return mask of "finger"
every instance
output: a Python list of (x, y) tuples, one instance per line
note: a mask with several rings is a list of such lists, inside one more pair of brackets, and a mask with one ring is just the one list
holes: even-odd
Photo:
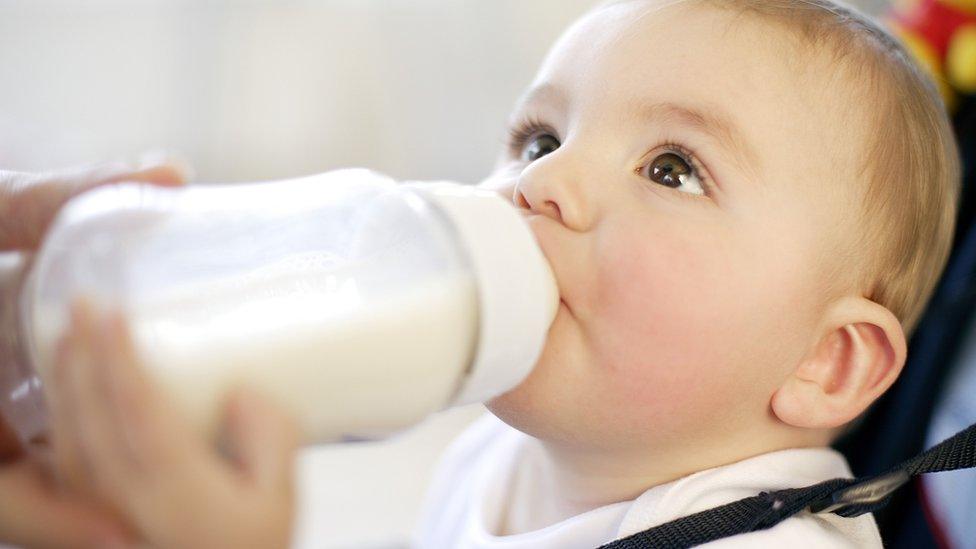
[(44, 233), (60, 208), (71, 198), (98, 186), (124, 182), (139, 182), (167, 186), (179, 186), (187, 180), (188, 171), (184, 163), (174, 159), (156, 158), (138, 166), (121, 163), (105, 164), (66, 171), (38, 174), (0, 171), (0, 250), (35, 249), (39, 244)]
[(113, 312), (106, 315), (100, 322), (99, 347), (102, 351), (98, 354), (99, 362), (104, 365), (99, 370), (102, 385), (108, 387), (108, 413), (114, 419), (118, 442), (125, 449), (127, 458), (132, 461), (133, 466), (143, 470), (157, 470), (161, 467), (175, 467), (181, 454), (185, 454), (196, 441), (173, 415), (173, 408), (166, 400), (141, 364), (126, 322), (120, 314)]
[(212, 450), (173, 413), (173, 408), (142, 366), (125, 322), (119, 313), (108, 313), (101, 318), (95, 340), (94, 367), (95, 385), (104, 388), (101, 415), (103, 419), (103, 447), (89, 449), (101, 485), (112, 502), (139, 525), (151, 525), (160, 505), (182, 501), (183, 493), (174, 492), (174, 487), (192, 485), (202, 487), (205, 481), (230, 475), (221, 469)]
[[(0, 252), (0, 376), (8, 383), (12, 378), (8, 376), (7, 371), (15, 372), (24, 361), (23, 346), (17, 328), (21, 319), (19, 308), (12, 305), (17, 304), (23, 287), (23, 282), (30, 265), (30, 257), (26, 254), (14, 252)], [(24, 451), (13, 421), (1, 415), (9, 410), (0, 410), (0, 463), (18, 457)], [(13, 374), (13, 379), (21, 379), (21, 374)]]
[(121, 509), (124, 505), (125, 488), (129, 485), (131, 462), (124, 454), (125, 449), (121, 444), (110, 406), (106, 402), (110, 397), (98, 370), (103, 366), (98, 351), (103, 343), (99, 340), (96, 316), (90, 305), (79, 301), (72, 309), (72, 330), (75, 334), (74, 360), (70, 361), (67, 374), (67, 402), (71, 404), (75, 423), (73, 437), (92, 481), (96, 493)]
[(76, 331), (70, 331), (60, 342), (56, 350), (53, 374), (49, 381), (47, 402), (50, 414), (50, 426), (53, 454), (52, 458), (56, 473), (62, 484), (77, 493), (90, 493), (93, 488), (90, 484), (90, 473), (81, 448), (80, 437), (84, 435), (78, 422), (77, 403), (72, 399), (73, 393), (70, 388), (72, 368), (79, 367), (77, 335)]
[(38, 466), (25, 460), (0, 469), (0, 542), (27, 547), (45, 547), (58, 548), (92, 547), (123, 546), (128, 536), (125, 528), (95, 506), (69, 495), (60, 493), (53, 487)]
[(231, 395), (226, 411), (224, 426), (229, 445), (245, 477), (263, 490), (290, 493), (293, 485), (294, 463), (300, 439), (299, 429), (293, 418), (265, 398), (247, 389), (240, 389)]
[(119, 313), (108, 313), (100, 320), (95, 359), (100, 366), (96, 370), (101, 379), (98, 383), (109, 388), (105, 404), (107, 418), (113, 420), (111, 431), (116, 437), (111, 443), (117, 456), (96, 465), (110, 467), (100, 474), (117, 507), (125, 509), (126, 515), (145, 535), (156, 534), (160, 516), (175, 513), (178, 517), (183, 514), (179, 509), (186, 504), (186, 487), (192, 487), (200, 491), (218, 493), (226, 489), (234, 478), (217, 458), (212, 449), (173, 412), (174, 408), (155, 384), (147, 370), (142, 367), (128, 327)]

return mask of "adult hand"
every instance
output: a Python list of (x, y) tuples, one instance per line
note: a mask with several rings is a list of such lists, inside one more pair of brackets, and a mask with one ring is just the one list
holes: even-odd
[(141, 182), (164, 186), (179, 186), (185, 182), (187, 170), (177, 161), (160, 158), (133, 165), (122, 162), (96, 165), (48, 173), (27, 173), (0, 170), (0, 251), (31, 251), (37, 248), (48, 226), (62, 206), (71, 198), (93, 188), (109, 184), (127, 182)]
[[(184, 183), (186, 170), (177, 162), (163, 158), (134, 165), (119, 163), (98, 165), (49, 173), (29, 173), (0, 171), (0, 258), (0, 317), (13, 317), (19, 283), (33, 253), (39, 245), (47, 228), (61, 207), (72, 197), (99, 186), (124, 182), (141, 182), (166, 186), (177, 186)], [(104, 547), (112, 540), (124, 539), (124, 529), (103, 510), (59, 491), (41, 467), (22, 455), (12, 431), (0, 416), (0, 542), (31, 547)], [(0, 369), (13, 367), (13, 352), (8, 348), (13, 334), (0, 333)]]
[[(58, 350), (48, 391), (50, 396), (52, 435), (56, 467), (68, 478), (75, 478), (74, 490), (106, 503), (131, 525), (136, 537), (159, 549), (207, 549), (216, 547), (283, 549), (289, 546), (294, 512), (293, 467), (299, 439), (298, 425), (285, 411), (263, 397), (243, 388), (231, 393), (222, 425), (223, 453), (183, 422), (169, 396), (158, 388), (140, 363), (123, 317), (113, 313), (99, 313), (83, 301), (73, 307), (71, 327)], [(86, 476), (72, 474), (82, 468)]]

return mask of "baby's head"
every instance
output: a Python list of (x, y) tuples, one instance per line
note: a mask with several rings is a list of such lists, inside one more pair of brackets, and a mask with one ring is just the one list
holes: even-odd
[(907, 340), (945, 264), (952, 236), (959, 178), (955, 144), (937, 92), (890, 37), (866, 18), (826, 0), (634, 0), (605, 4), (582, 19), (560, 39), (513, 116), (511, 143), (488, 185), (498, 189), (523, 208), (555, 273), (563, 301), (539, 363), (524, 384), (489, 404), (501, 419), (557, 448), (646, 459), (678, 455), (688, 472), (785, 447), (824, 445), (890, 387), (904, 365)]

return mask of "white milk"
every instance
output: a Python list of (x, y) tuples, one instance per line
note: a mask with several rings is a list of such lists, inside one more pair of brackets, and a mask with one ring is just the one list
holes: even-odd
[[(352, 277), (311, 267), (304, 261), (287, 263), (230, 280), (183, 288), (178, 295), (157, 296), (153, 303), (125, 307), (125, 315), (143, 366), (176, 405), (176, 412), (209, 437), (215, 433), (228, 392), (243, 385), (262, 392), (299, 421), (305, 442), (328, 442), (347, 436), (380, 436), (415, 423), (450, 404), (473, 358), (478, 326), (478, 305), (474, 281), (466, 274), (445, 275), (420, 287), (404, 288), (401, 295), (363, 296)], [(54, 349), (66, 325), (62, 310), (48, 310), (34, 315), (39, 374), (46, 380)]]
[(335, 272), (285, 271), (187, 291), (190, 297), (130, 311), (133, 333), (146, 365), (192, 423), (212, 434), (228, 391), (238, 386), (250, 386), (271, 397), (299, 420), (307, 441), (329, 441), (348, 435), (378, 435), (405, 427), (446, 406), (459, 385), (472, 358), (477, 326), (477, 303), (473, 282), (467, 275), (446, 276), (423, 287), (405, 289), (402, 295), (360, 297), (353, 278), (338, 286)]

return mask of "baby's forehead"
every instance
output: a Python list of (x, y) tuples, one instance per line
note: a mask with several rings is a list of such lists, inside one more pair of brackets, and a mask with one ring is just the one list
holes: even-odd
[(798, 33), (780, 21), (754, 16), (708, 0), (627, 0), (606, 4), (588, 13), (569, 29), (556, 44), (544, 68), (564, 68), (579, 74), (586, 74), (596, 70), (604, 77), (616, 76), (608, 85), (625, 81), (624, 74), (610, 74), (613, 69), (635, 71), (669, 68), (674, 72), (659, 75), (672, 80), (688, 77), (709, 78), (700, 84), (707, 84), (721, 76), (715, 68), (724, 64), (737, 67), (741, 85), (755, 84), (761, 76), (768, 85), (795, 84), (802, 89), (810, 88), (800, 81), (809, 76), (817, 77), (840, 66), (820, 48), (808, 47)]
[[(761, 9), (755, 6), (764, 5), (765, 0), (616, 0), (601, 5), (584, 15), (570, 31), (577, 30), (576, 37), (597, 47), (603, 44), (631, 40), (668, 31), (669, 38), (679, 31), (690, 40), (674, 44), (675, 48), (652, 51), (638, 47), (631, 52), (644, 57), (657, 54), (683, 55), (697, 51), (721, 57), (725, 50), (708, 48), (717, 45), (744, 45), (748, 48), (741, 52), (768, 62), (777, 60), (786, 64), (788, 69), (796, 72), (815, 64), (818, 70), (831, 67), (844, 68), (844, 53), (858, 47), (857, 37), (845, 31), (838, 25), (812, 25), (808, 13), (798, 8)], [(679, 51), (679, 47), (698, 42), (698, 48)], [(793, 3), (769, 1), (769, 5), (804, 4), (802, 0)], [(833, 33), (822, 31), (829, 28), (836, 29)]]
[[(784, 139), (805, 150), (806, 159), (830, 156), (844, 163), (862, 154), (868, 116), (862, 96), (866, 87), (856, 80), (856, 74), (832, 55), (804, 46), (802, 37), (782, 23), (720, 7), (709, 1), (629, 0), (604, 5), (585, 16), (560, 39), (542, 68), (537, 82), (559, 89), (561, 93), (545, 95), (548, 100), (561, 103), (563, 108), (589, 109), (591, 115), (624, 125), (637, 119), (634, 110), (667, 112), (677, 105), (706, 116), (671, 117), (671, 122), (708, 122), (714, 129), (741, 136), (760, 157), (769, 156)], [(617, 117), (607, 111), (616, 108)], [(736, 131), (724, 131), (723, 125)]]

